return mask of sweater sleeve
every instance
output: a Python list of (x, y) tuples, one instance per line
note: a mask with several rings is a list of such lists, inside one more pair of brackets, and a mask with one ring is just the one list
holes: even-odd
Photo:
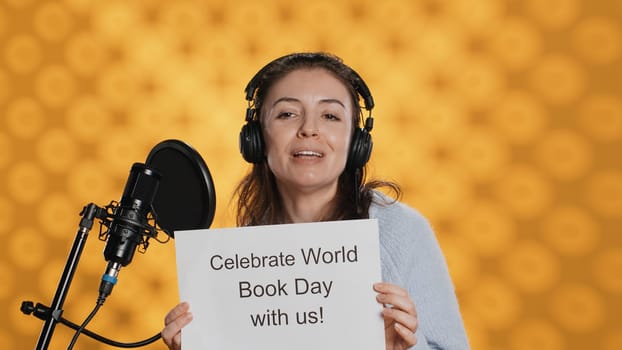
[(469, 349), (469, 346), (453, 285), (448, 272), (446, 262), (434, 233), (426, 219), (415, 210), (398, 202), (387, 206), (375, 205), (370, 208), (370, 218), (378, 218), (380, 234), (380, 251), (383, 279), (387, 282), (399, 285), (406, 289), (414, 302), (418, 313), (419, 326), (416, 333), (417, 343), (412, 349), (420, 350), (431, 349), (456, 350)]

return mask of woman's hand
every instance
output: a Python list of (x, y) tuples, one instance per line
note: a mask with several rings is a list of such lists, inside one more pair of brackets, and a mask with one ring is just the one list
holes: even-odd
[(396, 285), (388, 283), (375, 283), (374, 290), (379, 293), (376, 298), (378, 302), (385, 306), (382, 312), (385, 326), (385, 341), (387, 350), (400, 350), (407, 349), (415, 345), (417, 341), (415, 334), (414, 334), (418, 327), (418, 320), (415, 305), (408, 294), (406, 290)]
[(189, 311), (189, 306), (187, 302), (182, 302), (173, 308), (165, 317), (165, 328), (160, 332), (163, 340), (170, 350), (181, 350), (181, 329), (189, 323), (192, 319), (192, 315)]

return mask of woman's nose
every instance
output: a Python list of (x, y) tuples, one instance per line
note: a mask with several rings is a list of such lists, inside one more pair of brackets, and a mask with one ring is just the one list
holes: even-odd
[(319, 135), (319, 131), (316, 122), (313, 118), (304, 117), (302, 120), (302, 123), (298, 131), (298, 136), (301, 137), (314, 137)]

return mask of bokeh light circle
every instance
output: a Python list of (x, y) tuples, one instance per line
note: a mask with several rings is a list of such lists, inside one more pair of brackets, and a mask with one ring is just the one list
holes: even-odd
[(543, 212), (544, 208), (549, 206), (553, 197), (553, 189), (550, 183), (542, 174), (532, 167), (525, 165), (515, 165), (505, 169), (506, 173), (495, 184), (494, 192), (499, 201), (505, 205), (513, 213), (518, 217), (523, 218), (531, 218), (538, 215)]
[(576, 52), (589, 62), (596, 64), (608, 64), (620, 59), (622, 52), (622, 29), (617, 19), (602, 17), (593, 17), (582, 20), (577, 26), (573, 33), (573, 40)]
[(106, 54), (105, 49), (102, 45), (98, 44), (98, 39), (92, 32), (80, 32), (69, 38), (66, 45), (65, 54), (66, 60), (72, 71), (84, 76), (91, 76), (99, 71), (106, 61)]
[(556, 179), (566, 181), (578, 179), (584, 175), (590, 170), (593, 160), (592, 149), (589, 142), (582, 135), (575, 131), (566, 129), (562, 129), (549, 132), (544, 139), (540, 141), (536, 148), (535, 157), (541, 167), (549, 174)]
[(559, 263), (556, 257), (551, 251), (541, 244), (535, 241), (529, 241), (525, 240), (514, 245), (512, 249), (502, 260), (502, 269), (506, 277), (510, 280), (522, 291), (526, 293), (540, 293), (549, 289), (558, 282), (561, 276)]
[(21, 97), (11, 101), (7, 107), (6, 120), (7, 129), (12, 135), (20, 138), (29, 139), (36, 137), (46, 125), (46, 119), (44, 114), (44, 110), (36, 99), (25, 97)]
[(516, 17), (510, 17), (504, 19), (497, 29), (492, 34), (491, 45), (492, 49), (496, 56), (502, 60), (506, 67), (515, 70), (527, 68), (534, 63), (541, 53), (543, 44), (543, 38), (534, 24), (527, 19)]
[(42, 242), (43, 238), (43, 234), (33, 227), (26, 226), (18, 229), (12, 234), (10, 235), (7, 243), (8, 249), (8, 253), (14, 265), (21, 269), (31, 271), (36, 269), (43, 265), (49, 253), (49, 249), (47, 245)]
[(462, 305), (468, 309), (471, 309), (479, 314), (481, 322), (489, 329), (496, 330), (506, 329), (514, 324), (517, 320), (520, 314), (521, 306), (521, 300), (513, 288), (504, 281), (496, 277), (488, 276), (480, 279), (477, 283), (462, 300)]
[(594, 331), (603, 325), (606, 315), (606, 308), (604, 300), (597, 290), (590, 286), (578, 284), (564, 284), (555, 291), (548, 302), (551, 315), (556, 321), (560, 325), (568, 331), (582, 333)]
[(457, 157), (464, 168), (474, 180), (483, 182), (498, 178), (502, 173), (509, 161), (509, 151), (505, 142), (492, 130), (483, 129), (473, 129), (469, 132), (465, 132), (465, 139), (457, 149)]
[(72, 72), (67, 69), (66, 67), (58, 65), (54, 65), (43, 68), (36, 78), (35, 85), (38, 98), (48, 106), (51, 107), (59, 107), (67, 104), (73, 97), (76, 91), (76, 82)]
[(481, 200), (473, 202), (469, 210), (464, 216), (459, 219), (458, 231), (473, 247), (478, 254), (485, 257), (495, 257), (505, 253), (512, 247), (516, 234), (516, 224), (512, 219), (508, 212), (501, 206), (495, 204), (494, 202)]
[(78, 157), (79, 145), (75, 140), (71, 134), (64, 129), (50, 129), (43, 134), (37, 142), (36, 149), (39, 162), (49, 171), (55, 173), (60, 173), (69, 172), (76, 161)]
[(562, 255), (567, 256), (577, 257), (592, 253), (600, 242), (600, 230), (597, 220), (586, 210), (576, 206), (565, 205), (556, 208), (552, 208), (549, 213), (544, 219), (542, 223), (542, 235), (552, 248)]
[(534, 95), (524, 91), (511, 91), (506, 94), (492, 106), (491, 116), (492, 122), (496, 130), (500, 131), (505, 139), (513, 144), (523, 145), (540, 139), (549, 125), (549, 116), (542, 102)]
[(40, 200), (37, 210), (37, 214), (38, 226), (47, 234), (52, 238), (65, 239), (72, 236), (73, 232), (77, 230), (80, 218), (81, 209), (88, 203), (74, 203), (65, 193), (54, 193), (46, 196)]
[(4, 57), (8, 68), (15, 73), (22, 74), (33, 72), (40, 64), (43, 58), (43, 54), (41, 46), (37, 38), (27, 34), (23, 34), (21, 35), (13, 36), (7, 41), (4, 52)]
[(34, 15), (34, 27), (39, 37), (55, 42), (64, 38), (72, 28), (72, 18), (63, 4), (56, 2), (48, 2), (36, 7)]
[(47, 183), (45, 174), (42, 168), (36, 163), (29, 161), (21, 161), (8, 169), (7, 174), (7, 191), (17, 202), (26, 204), (33, 203), (39, 199), (40, 199), (47, 187)]
[(540, 95), (544, 97), (550, 103), (556, 105), (565, 105), (575, 100), (586, 89), (587, 79), (584, 69), (573, 57), (565, 54), (552, 54), (540, 58), (529, 74), (529, 82), (532, 89)]
[(72, 135), (81, 140), (79, 141), (92, 143), (99, 142), (105, 136), (107, 131), (113, 123), (113, 117), (109, 111), (102, 106), (101, 100), (91, 95), (77, 97), (68, 107), (65, 118), (66, 124)]

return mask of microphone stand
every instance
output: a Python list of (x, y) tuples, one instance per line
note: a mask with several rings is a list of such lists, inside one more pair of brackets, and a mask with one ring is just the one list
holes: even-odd
[(84, 207), (80, 214), (82, 217), (73, 245), (70, 252), (62, 275), (55, 293), (53, 300), (42, 329), (36, 346), (36, 350), (47, 350), (56, 325), (59, 321), (63, 312), (62, 307), (67, 295), (72, 280), (85, 244), (88, 234), (93, 225), (94, 219), (98, 218), (102, 219), (106, 217), (106, 210), (91, 203)]

